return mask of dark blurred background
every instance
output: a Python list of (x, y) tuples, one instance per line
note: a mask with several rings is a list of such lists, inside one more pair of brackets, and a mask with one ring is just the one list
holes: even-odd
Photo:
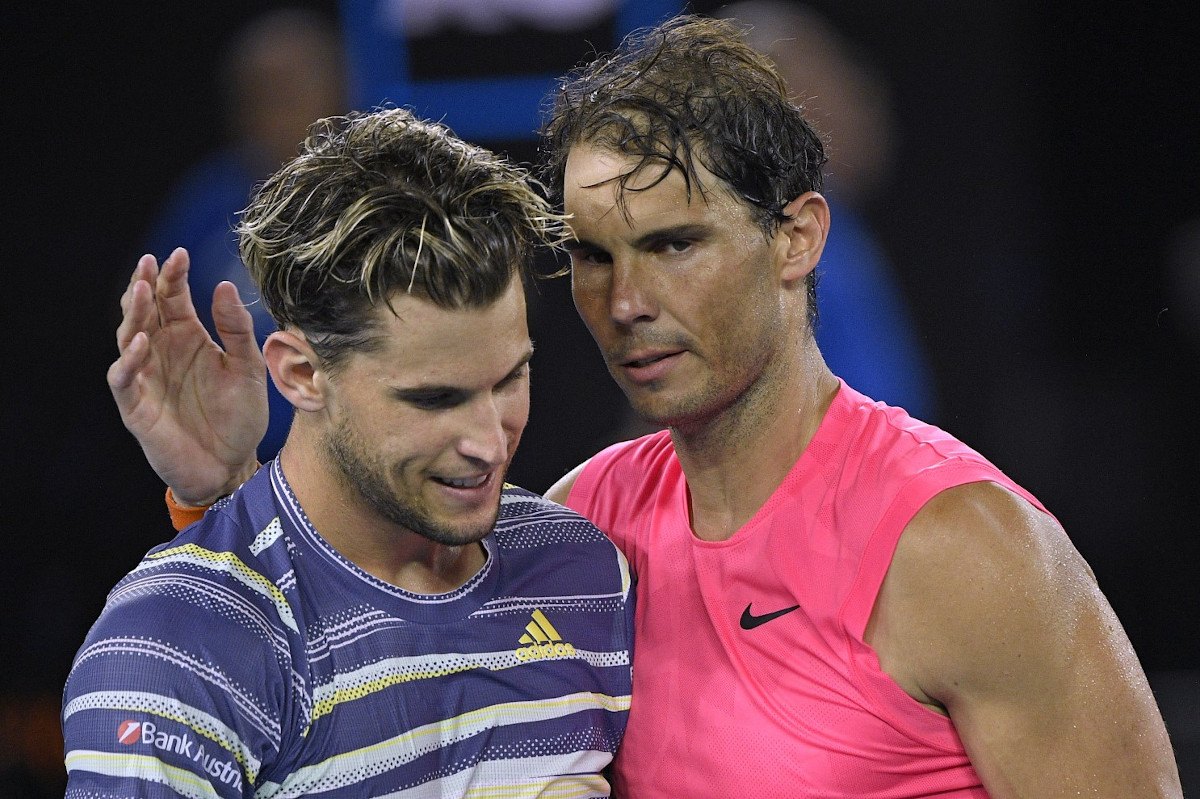
[[(975, 2), (812, 0), (888, 80), (895, 123), (892, 169), (861, 209), (889, 256), (930, 370), (934, 421), (974, 446), (1034, 493), (1057, 515), (1089, 562), (1131, 637), (1163, 706), (1186, 780), (1196, 791), (1200, 742), (1200, 535), (1200, 425), (1194, 418), (1200, 387), (1200, 112), (1200, 27), (1181, 4)], [(185, 173), (225, 143), (220, 64), (233, 36), (255, 17), (284, 3), (214, 0), (203, 4), (22, 4), (6, 12), (4, 103), (8, 141), (3, 239), (6, 264), (3, 317), (10, 332), (3, 407), (5, 516), (9, 545), (0, 597), (1, 669), (8, 677), (0, 691), (0, 796), (53, 796), (63, 792), (57, 708), (70, 661), (110, 588), (148, 548), (171, 535), (158, 482), (120, 422), (104, 381), (115, 352), (116, 301), (170, 195)], [(533, 416), (511, 479), (538, 491), (627, 427), (624, 405), (572, 310), (565, 281), (543, 283), (531, 308), (536, 343)], [(413, 39), (408, 58), (415, 79), (486, 78), (488, 73), (557, 74), (619, 34), (618, 2), (575, 0), (569, 3), (489, 3), (445, 2), (465, 11)], [(526, 162), (537, 157), (533, 137), (507, 132), (485, 137), (462, 134)], [(547, 18), (597, 9), (578, 30), (540, 30)], [(338, 22), (359, 3), (293, 3)], [(697, 1), (690, 8), (714, 14), (722, 4)]]

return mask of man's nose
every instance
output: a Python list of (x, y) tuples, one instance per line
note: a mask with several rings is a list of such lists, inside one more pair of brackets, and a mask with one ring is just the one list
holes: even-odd
[(609, 301), (609, 312), (612, 319), (620, 325), (631, 325), (636, 322), (654, 319), (658, 313), (657, 299), (651, 278), (646, 269), (637, 263), (636, 259), (623, 259), (613, 262)]

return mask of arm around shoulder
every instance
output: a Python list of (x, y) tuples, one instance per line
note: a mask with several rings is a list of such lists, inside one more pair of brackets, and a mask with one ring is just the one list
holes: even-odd
[(1054, 519), (995, 483), (973, 483), (944, 491), (928, 503), (905, 528), (879, 597), (868, 634), (885, 670), (914, 698), (948, 712), (982, 781), (994, 799), (1096, 796), (1181, 797), (1182, 793), (1170, 742), (1143, 670), (1120, 623), (1084, 561)]

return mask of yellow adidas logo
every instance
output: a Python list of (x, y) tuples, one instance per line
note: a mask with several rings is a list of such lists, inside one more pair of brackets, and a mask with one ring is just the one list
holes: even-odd
[(520, 636), (519, 643), (524, 645), (516, 650), (517, 657), (523, 661), (560, 657), (575, 656), (576, 651), (572, 644), (564, 642), (560, 634), (541, 610), (536, 610), (531, 614), (532, 619), (526, 626), (524, 635)]

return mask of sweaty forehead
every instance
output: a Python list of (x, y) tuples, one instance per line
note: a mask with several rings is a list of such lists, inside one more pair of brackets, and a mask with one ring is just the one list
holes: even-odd
[(611, 221), (614, 216), (634, 228), (650, 222), (650, 217), (659, 218), (682, 214), (692, 216), (715, 212), (725, 217), (741, 218), (744, 214), (738, 213), (739, 202), (716, 176), (697, 162), (690, 184), (678, 167), (664, 173), (668, 166), (662, 161), (645, 162), (642, 158), (597, 145), (583, 144), (572, 148), (566, 162), (564, 174), (564, 210), (573, 216), (571, 227), (577, 229)]
[[(658, 163), (639, 170), (640, 158), (611, 149), (591, 144), (581, 144), (571, 148), (565, 165), (564, 192), (568, 195), (582, 191), (603, 190), (612, 195), (625, 175), (630, 175), (624, 182), (626, 188), (636, 190), (647, 188), (662, 177), (662, 168)], [(664, 180), (676, 179), (683, 184), (682, 175), (669, 175)]]

